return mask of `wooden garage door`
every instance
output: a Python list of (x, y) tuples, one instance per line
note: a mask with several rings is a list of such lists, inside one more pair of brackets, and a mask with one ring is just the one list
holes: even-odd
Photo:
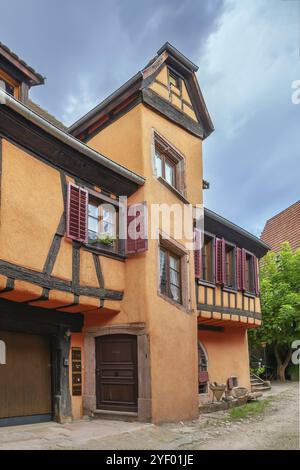
[(136, 336), (126, 335), (112, 335), (96, 338), (96, 377), (97, 409), (106, 409), (120, 411), (137, 411), (138, 382), (137, 381), (137, 343)]
[(50, 348), (48, 337), (0, 331), (0, 340), (4, 341), (6, 348), (6, 364), (0, 366), (0, 418), (22, 417), (36, 415), (50, 415), (52, 410), (51, 401), (51, 371)]

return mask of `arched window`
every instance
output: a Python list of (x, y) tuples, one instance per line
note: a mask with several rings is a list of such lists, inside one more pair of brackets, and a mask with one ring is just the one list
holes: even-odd
[(5, 365), (6, 363), (6, 345), (4, 341), (0, 340), (0, 365)]
[(208, 380), (209, 382), (208, 373), (208, 365), (207, 354), (202, 344), (199, 341), (198, 346), (198, 363), (199, 385), (199, 392), (200, 394), (204, 394), (208, 392)]

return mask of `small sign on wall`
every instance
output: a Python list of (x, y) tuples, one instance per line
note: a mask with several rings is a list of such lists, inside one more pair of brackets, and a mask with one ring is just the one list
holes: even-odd
[(0, 365), (6, 365), (6, 345), (4, 341), (0, 340)]
[(77, 347), (73, 347), (75, 348), (72, 348), (72, 395), (75, 396), (81, 396), (82, 394), (82, 359), (81, 348)]

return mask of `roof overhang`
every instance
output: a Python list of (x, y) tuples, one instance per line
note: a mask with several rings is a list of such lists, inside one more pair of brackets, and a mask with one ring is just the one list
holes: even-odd
[(13, 67), (24, 77), (24, 81), (26, 81), (30, 86), (34, 86), (44, 84), (45, 79), (42, 75), (38, 73), (21, 59), (2, 43), (0, 41), (0, 57), (6, 60), (8, 64), (9, 64)]
[(263, 257), (267, 252), (271, 249), (269, 245), (264, 242), (254, 235), (216, 213), (206, 208), (204, 210), (204, 227), (206, 231), (226, 240), (246, 249), (250, 252), (254, 254), (259, 258)]
[[(78, 173), (80, 165), (80, 174), (76, 175), (84, 180), (84, 173), (81, 172), (86, 172), (88, 179), (92, 179), (95, 185), (101, 185), (101, 180), (108, 185), (109, 178), (113, 183), (121, 191), (116, 194), (128, 195), (132, 194), (138, 187), (144, 184), (145, 179), (94, 150), (64, 131), (40, 116), (25, 105), (0, 89), (0, 131), (6, 135), (10, 134), (28, 148), (34, 145), (40, 145), (44, 142), (44, 153), (46, 159), (52, 159), (54, 163), (74, 174)], [(31, 138), (27, 137), (31, 134)]]
[(105, 113), (109, 113), (112, 109), (120, 104), (127, 98), (128, 98), (138, 91), (142, 82), (143, 76), (141, 72), (138, 72), (126, 82), (119, 88), (99, 104), (78, 120), (68, 128), (68, 132), (77, 136), (78, 135), (85, 130), (87, 125), (92, 126), (100, 119), (103, 111), (105, 110)]

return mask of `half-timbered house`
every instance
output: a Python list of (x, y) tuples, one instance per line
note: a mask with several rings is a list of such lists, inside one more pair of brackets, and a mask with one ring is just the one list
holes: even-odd
[[(154, 237), (149, 235), (152, 229), (146, 219), (146, 209), (158, 204), (194, 207), (203, 203), (202, 142), (214, 129), (196, 77), (197, 66), (167, 42), (146, 67), (68, 129), (30, 99), (30, 87), (44, 84), (44, 78), (0, 43), (0, 82), (4, 90), (0, 97), (0, 335), (1, 352), (0, 373), (0, 425), (54, 419), (60, 422), (88, 416), (123, 416), (156, 422), (195, 419), (198, 415), (199, 394), (208, 394), (208, 381), (224, 381), (234, 376), (240, 385), (249, 386), (247, 329), (261, 324), (257, 259), (265, 254), (267, 246), (253, 235), (206, 209), (204, 243), (202, 249), (187, 249), (187, 236), (175, 237), (176, 228), (172, 223), (167, 231), (160, 220)], [(129, 234), (128, 224), (140, 216), (138, 231), (148, 235), (137, 239)], [(129, 199), (126, 211), (122, 202), (125, 196)]]

